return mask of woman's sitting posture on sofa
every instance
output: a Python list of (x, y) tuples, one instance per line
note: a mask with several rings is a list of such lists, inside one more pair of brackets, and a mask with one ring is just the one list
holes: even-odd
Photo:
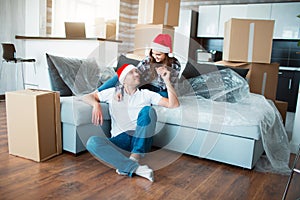
[[(154, 180), (153, 170), (146, 165), (139, 165), (138, 162), (141, 156), (150, 151), (152, 144), (152, 139), (155, 129), (157, 119), (155, 110), (150, 105), (157, 105), (169, 108), (174, 108), (179, 106), (179, 102), (175, 90), (172, 85), (170, 79), (170, 72), (165, 68), (160, 68), (156, 71), (163, 79), (167, 87), (168, 98), (163, 97), (159, 94), (146, 89), (139, 90), (140, 80), (140, 75), (138, 70), (134, 65), (124, 64), (117, 72), (119, 81), (124, 87), (124, 94), (121, 100), (115, 98), (115, 88), (110, 88), (100, 92), (96, 91), (84, 96), (84, 100), (88, 103), (93, 106), (92, 120), (95, 125), (101, 125), (103, 121), (100, 101), (108, 102), (112, 121), (111, 138), (105, 138), (98, 136), (91, 136), (87, 142), (87, 150), (92, 154), (102, 161), (116, 168), (117, 174), (126, 175), (130, 177), (134, 174), (144, 177), (153, 182)], [(126, 157), (126, 152), (130, 155)]]

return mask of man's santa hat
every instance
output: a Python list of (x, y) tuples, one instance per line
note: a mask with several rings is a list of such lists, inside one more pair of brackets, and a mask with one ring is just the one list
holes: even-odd
[(119, 81), (122, 85), (124, 84), (124, 80), (126, 76), (128, 73), (129, 72), (133, 69), (137, 69), (136, 68), (134, 65), (128, 64), (123, 64), (117, 71), (117, 73)]
[(170, 35), (168, 34), (158, 34), (154, 39), (151, 44), (151, 48), (156, 51), (164, 53), (168, 53), (169, 58), (170, 57), (173, 57), (172, 48), (172, 40)]

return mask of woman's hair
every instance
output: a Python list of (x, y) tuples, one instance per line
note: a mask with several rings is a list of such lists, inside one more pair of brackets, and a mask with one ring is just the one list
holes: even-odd
[[(169, 66), (167, 67), (172, 67), (172, 63), (174, 63), (175, 59), (174, 57), (169, 57), (168, 53), (163, 53), (165, 54), (165, 58), (164, 61), (159, 63), (159, 64), (163, 64)], [(150, 60), (150, 64), (155, 63), (157, 63), (152, 55), (152, 48), (149, 52)]]
[(157, 73), (155, 69), (158, 67), (165, 66), (167, 66), (167, 68), (171, 68), (172, 67), (172, 63), (176, 62), (174, 57), (169, 57), (168, 53), (164, 53), (165, 55), (165, 59), (161, 62), (156, 62), (156, 61), (152, 55), (152, 48), (149, 53), (150, 61), (151, 80), (155, 79), (157, 77)]

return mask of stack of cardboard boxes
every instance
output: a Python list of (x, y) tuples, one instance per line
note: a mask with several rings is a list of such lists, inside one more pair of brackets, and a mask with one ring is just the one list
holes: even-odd
[(278, 80), (279, 63), (271, 63), (271, 58), (274, 24), (274, 20), (265, 20), (237, 19), (233, 18), (226, 22), (225, 21), (223, 50), (223, 60), (216, 63), (218, 64), (233, 67), (245, 68), (249, 69), (247, 77), (249, 84), (250, 92), (264, 95), (268, 99), (273, 100), (278, 109), (282, 115), (283, 121), (285, 121), (287, 106), (287, 102), (276, 101), (277, 84)]
[(161, 33), (171, 35), (173, 42), (174, 40), (174, 27), (178, 26), (180, 5), (180, 0), (140, 0), (139, 2), (138, 23), (135, 28), (134, 50), (132, 54), (142, 56), (148, 55), (151, 45), (151, 43), (156, 36)]

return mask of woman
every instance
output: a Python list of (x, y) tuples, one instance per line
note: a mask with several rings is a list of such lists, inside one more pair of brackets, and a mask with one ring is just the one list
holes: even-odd
[[(172, 54), (172, 40), (170, 35), (166, 34), (160, 34), (156, 36), (151, 45), (151, 49), (148, 56), (141, 61), (137, 66), (140, 72), (141, 76), (141, 84), (139, 88), (144, 89), (148, 89), (152, 91), (157, 92), (163, 97), (167, 97), (166, 86), (161, 76), (166, 69), (171, 72), (170, 76), (171, 82), (174, 86), (178, 79), (179, 74), (181, 67), (179, 62)], [(117, 75), (115, 75), (98, 88), (98, 92), (108, 88), (114, 87), (118, 84), (118, 79)]]

